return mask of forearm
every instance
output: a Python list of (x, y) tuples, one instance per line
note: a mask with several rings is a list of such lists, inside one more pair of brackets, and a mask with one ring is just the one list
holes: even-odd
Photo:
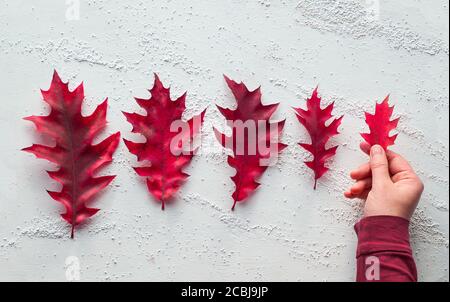
[(356, 232), (358, 236), (357, 263), (357, 282), (417, 282), (417, 271), (410, 244), (409, 237), (409, 221), (399, 217), (389, 216), (375, 216), (362, 219), (355, 227)]

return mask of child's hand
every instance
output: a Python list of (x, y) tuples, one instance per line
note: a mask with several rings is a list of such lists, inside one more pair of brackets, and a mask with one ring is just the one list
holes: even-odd
[(351, 172), (351, 178), (357, 182), (344, 194), (348, 198), (355, 198), (366, 199), (364, 214), (365, 217), (374, 216), (397, 216), (410, 220), (418, 204), (424, 189), (424, 185), (407, 161), (399, 155), (391, 151), (385, 152), (383, 148), (379, 146), (370, 147), (367, 143), (362, 143), (361, 148), (365, 153), (370, 154), (370, 162)]

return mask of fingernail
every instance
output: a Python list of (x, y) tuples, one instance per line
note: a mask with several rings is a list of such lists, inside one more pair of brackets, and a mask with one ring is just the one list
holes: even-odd
[(378, 145), (376, 145), (372, 147), (371, 151), (371, 155), (373, 156), (383, 154), (383, 150), (384, 151), (382, 147)]

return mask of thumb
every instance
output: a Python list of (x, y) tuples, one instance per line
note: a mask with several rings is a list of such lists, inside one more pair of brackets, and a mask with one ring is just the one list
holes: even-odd
[(387, 158), (386, 153), (382, 147), (378, 145), (374, 145), (371, 149), (370, 154), (370, 166), (372, 171), (373, 185), (374, 187), (378, 187), (383, 186), (387, 183), (391, 181), (388, 162)]

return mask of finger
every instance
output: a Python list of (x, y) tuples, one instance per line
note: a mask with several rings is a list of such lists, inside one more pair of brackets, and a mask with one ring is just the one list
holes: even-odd
[(393, 175), (404, 172), (414, 172), (413, 168), (411, 166), (406, 159), (405, 159), (400, 155), (392, 151), (387, 151), (387, 156), (389, 163), (390, 173)]
[(348, 191), (344, 194), (346, 198), (351, 199), (359, 199), (366, 200), (370, 192), (370, 190), (366, 190), (359, 194), (354, 194)]
[[(366, 142), (362, 142), (360, 145), (360, 148), (365, 154), (370, 155), (370, 151), (372, 146)], [(400, 156), (400, 155), (390, 150), (387, 150), (386, 155), (388, 159), (389, 160), (393, 159), (396, 157)]]
[[(386, 153), (387, 158), (389, 163), (391, 176), (405, 171), (414, 172), (414, 171), (409, 162), (400, 155), (392, 151), (388, 150)], [(360, 145), (361, 150), (365, 153), (369, 155), (371, 147), (370, 146), (367, 142), (362, 142)]]
[(359, 195), (360, 194), (366, 190), (370, 189), (372, 186), (372, 178), (365, 178), (367, 179), (360, 180), (350, 188), (350, 192), (355, 195)]
[(349, 191), (345, 191), (347, 192), (344, 192), (344, 196), (349, 199), (352, 199), (353, 197), (352, 198), (353, 194)]
[(420, 178), (414, 173), (409, 171), (406, 171), (402, 172), (395, 174), (392, 178), (393, 183), (397, 183), (398, 182), (407, 180), (412, 181), (417, 183), (421, 182)]
[(386, 184), (391, 183), (388, 160), (387, 159), (386, 153), (382, 147), (378, 145), (376, 145), (371, 148), (370, 155), (370, 166), (371, 166), (373, 182), (372, 183), (374, 188), (383, 188)]
[(370, 146), (370, 144), (366, 142), (362, 142), (360, 145), (360, 148), (365, 154), (370, 155), (371, 144)]
[(352, 179), (357, 180), (358, 180), (370, 177), (371, 176), (371, 172), (370, 163), (366, 163), (355, 170), (351, 171), (350, 175)]

